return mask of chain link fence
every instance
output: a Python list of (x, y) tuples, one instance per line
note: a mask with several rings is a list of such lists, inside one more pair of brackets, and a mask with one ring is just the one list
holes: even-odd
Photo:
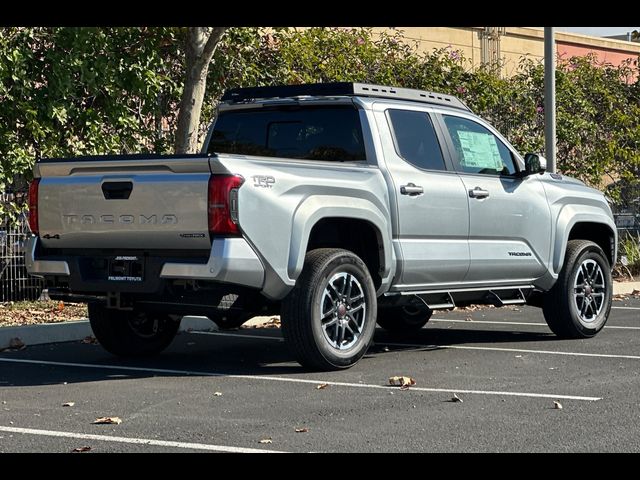
[[(29, 230), (26, 215), (22, 214), (15, 218), (0, 214), (0, 302), (31, 300), (37, 300), (40, 296), (44, 286), (42, 280), (28, 275), (25, 263), (25, 254), (26, 242), (29, 235)], [(21, 203), (26, 197), (26, 192), (16, 192), (0, 194), (0, 202), (7, 206), (11, 201)]]

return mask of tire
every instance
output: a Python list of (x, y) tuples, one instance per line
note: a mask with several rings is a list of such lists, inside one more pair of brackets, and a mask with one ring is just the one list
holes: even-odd
[(377, 315), (377, 322), (379, 326), (388, 331), (394, 333), (411, 333), (419, 331), (430, 320), (433, 311), (425, 307), (411, 306), (380, 308)]
[(299, 363), (310, 369), (326, 371), (349, 368), (358, 362), (370, 346), (375, 329), (377, 306), (376, 291), (367, 267), (361, 259), (350, 251), (339, 249), (321, 248), (307, 253), (302, 271), (294, 288), (283, 301), (281, 316), (283, 337)]
[(155, 355), (164, 350), (173, 340), (179, 328), (180, 320), (174, 320), (167, 315), (156, 313), (114, 310), (97, 303), (90, 303), (88, 307), (90, 323), (95, 336), (104, 349), (115, 355), (126, 357), (138, 357)]
[(552, 331), (560, 338), (575, 339), (593, 337), (605, 326), (611, 307), (613, 287), (609, 262), (600, 247), (591, 241), (581, 240), (570, 240), (567, 245), (565, 260), (557, 281), (553, 288), (544, 295), (543, 312), (546, 321)]

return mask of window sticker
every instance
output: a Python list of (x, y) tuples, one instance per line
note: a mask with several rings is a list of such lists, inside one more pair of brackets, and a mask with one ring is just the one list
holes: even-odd
[(461, 166), (465, 167), (481, 169), (493, 169), (500, 171), (504, 168), (496, 140), (494, 136), (489, 134), (467, 131), (457, 131), (458, 136), (462, 150)]

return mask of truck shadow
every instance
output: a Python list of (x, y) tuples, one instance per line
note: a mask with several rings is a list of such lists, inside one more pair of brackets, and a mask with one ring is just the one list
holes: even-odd
[[(254, 334), (249, 330), (241, 330), (236, 333), (209, 335), (191, 333), (179, 335), (167, 351), (157, 357), (141, 359), (122, 359), (109, 354), (98, 345), (89, 345), (78, 342), (33, 346), (22, 351), (0, 354), (0, 387), (48, 385), (157, 377), (210, 377), (286, 375), (290, 376), (305, 375), (312, 373), (299, 365), (286, 347), (277, 329), (264, 334)], [(411, 335), (392, 335), (380, 329), (376, 331), (374, 342), (368, 353), (368, 358), (383, 356), (388, 352), (407, 350), (427, 352), (449, 346), (472, 344), (478, 345), (510, 343), (513, 348), (518, 348), (518, 343), (528, 343), (525, 348), (536, 348), (530, 343), (554, 341), (558, 338), (546, 332), (478, 330), (427, 327)], [(340, 382), (340, 372), (325, 373), (318, 372), (311, 378), (320, 379), (329, 377)], [(365, 361), (354, 368), (366, 370), (375, 360)]]

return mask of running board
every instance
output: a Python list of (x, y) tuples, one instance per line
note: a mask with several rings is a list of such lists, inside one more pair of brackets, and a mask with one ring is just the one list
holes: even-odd
[(515, 286), (502, 286), (486, 288), (454, 289), (447, 290), (388, 292), (384, 294), (391, 305), (401, 305), (410, 304), (418, 301), (431, 310), (448, 309), (456, 308), (456, 303), (467, 304), (471, 303), (484, 304), (491, 304), (497, 307), (526, 304), (527, 294), (534, 289), (534, 285), (519, 285)]
[(414, 296), (422, 301), (424, 305), (428, 307), (430, 310), (455, 308), (455, 302), (453, 298), (450, 293), (446, 292), (445, 294), (417, 294)]
[(487, 296), (497, 308), (506, 305), (521, 305), (526, 303), (526, 298), (520, 287), (516, 289), (512, 289), (516, 291), (516, 298), (502, 298), (496, 291), (490, 290), (487, 294)]

